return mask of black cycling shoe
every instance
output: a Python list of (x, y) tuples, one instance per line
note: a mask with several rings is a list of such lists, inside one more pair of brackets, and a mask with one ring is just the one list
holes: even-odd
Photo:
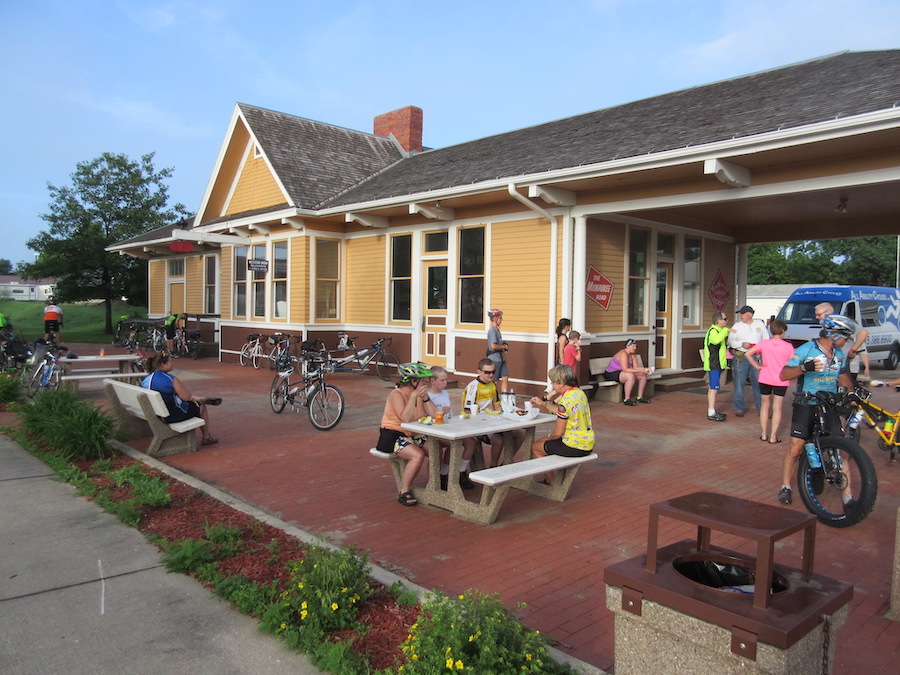
[(464, 489), (474, 489), (475, 485), (469, 478), (468, 474), (465, 472), (460, 472), (459, 477), (459, 482), (460, 486)]
[(442, 474), (440, 476), (440, 489), (446, 491), (448, 488), (448, 475)]

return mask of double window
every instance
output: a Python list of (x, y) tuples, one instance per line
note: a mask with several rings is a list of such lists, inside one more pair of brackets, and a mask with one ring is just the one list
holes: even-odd
[(217, 273), (216, 256), (211, 255), (204, 258), (204, 312), (208, 314), (216, 314), (216, 286), (218, 277)]
[(272, 243), (273, 262), (272, 277), (272, 296), (274, 304), (273, 318), (287, 319), (287, 288), (288, 266), (288, 241), (281, 241)]
[(699, 327), (701, 323), (702, 306), (701, 285), (702, 240), (698, 238), (685, 237), (684, 242), (683, 296), (682, 322), (684, 326)]
[(234, 273), (233, 296), (233, 311), (232, 313), (234, 317), (247, 317), (247, 269), (248, 251), (249, 247), (245, 246), (239, 246), (234, 248)]
[(628, 270), (628, 294), (627, 323), (628, 327), (648, 325), (647, 308), (650, 273), (648, 262), (649, 238), (650, 232), (644, 229), (632, 228), (629, 233)]

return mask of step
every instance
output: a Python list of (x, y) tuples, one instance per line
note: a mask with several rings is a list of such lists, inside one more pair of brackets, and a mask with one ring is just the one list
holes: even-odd
[(684, 376), (680, 377), (664, 378), (656, 381), (655, 386), (657, 391), (669, 392), (706, 386), (706, 381), (701, 377), (695, 377)]

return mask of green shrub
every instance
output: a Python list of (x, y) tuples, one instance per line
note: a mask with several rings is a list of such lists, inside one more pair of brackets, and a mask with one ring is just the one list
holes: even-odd
[(171, 503), (171, 495), (168, 491), (168, 487), (165, 481), (161, 478), (148, 475), (141, 464), (134, 464), (120, 470), (109, 472), (109, 475), (118, 486), (129, 485), (132, 490), (132, 500), (137, 507), (144, 506), (154, 508), (159, 508), (167, 506)]
[(236, 527), (227, 527), (220, 523), (211, 525), (207, 522), (205, 529), (205, 538), (213, 544), (217, 553), (218, 558), (230, 557), (235, 555), (241, 551), (244, 545), (242, 538), (242, 532), (240, 528)]
[(419, 601), (419, 597), (416, 592), (408, 588), (400, 581), (396, 581), (390, 588), (390, 592), (399, 606), (415, 606)]
[(200, 572), (202, 568), (208, 566), (216, 560), (216, 555), (213, 544), (207, 540), (184, 539), (173, 542), (162, 543), (163, 551), (162, 562), (170, 572), (196, 573)]
[(280, 594), (275, 581), (268, 584), (260, 584), (250, 581), (243, 574), (227, 577), (221, 577), (214, 585), (215, 593), (234, 603), (242, 613), (257, 617), (262, 615), (268, 607), (279, 600)]
[(8, 374), (0, 374), (0, 403), (7, 403), (20, 402), (25, 400), (25, 389), (23, 384), (19, 378)]
[(22, 410), (22, 423), (27, 432), (36, 436), (41, 442), (59, 456), (71, 461), (97, 459), (112, 455), (113, 451), (106, 442), (111, 436), (114, 424), (113, 417), (94, 405), (79, 398), (76, 392), (64, 389), (54, 391), (50, 391), (35, 399), (33, 403)]
[(400, 647), (408, 659), (401, 669), (387, 671), (392, 673), (401, 672), (405, 675), (431, 675), (447, 672), (504, 675), (527, 673), (572, 673), (570, 668), (555, 663), (548, 655), (545, 642), (538, 632), (523, 628), (500, 601), (498, 595), (487, 596), (477, 591), (471, 590), (454, 598), (432, 593), (427, 597), (418, 620), (411, 628), (409, 637)]
[(357, 616), (359, 604), (370, 596), (371, 590), (368, 581), (367, 554), (357, 554), (354, 545), (345, 551), (334, 551), (320, 546), (310, 546), (304, 559), (291, 564), (291, 578), (288, 589), (282, 595), (282, 601), (273, 605), (263, 618), (264, 627), (282, 637), (290, 645), (309, 652), (322, 642), (324, 634), (330, 631), (358, 628)]

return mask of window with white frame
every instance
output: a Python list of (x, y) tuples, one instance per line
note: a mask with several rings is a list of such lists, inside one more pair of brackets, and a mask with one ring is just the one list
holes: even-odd
[[(266, 304), (265, 300), (266, 296), (266, 280), (267, 272), (261, 269), (253, 270), (252, 280), (253, 316), (261, 318), (266, 316)], [(257, 244), (252, 246), (252, 257), (256, 260), (266, 260), (266, 244)]]
[(247, 317), (247, 264), (249, 247), (245, 246), (239, 246), (234, 248), (233, 299), (233, 309), (232, 313), (234, 317)]
[(464, 228), (459, 231), (458, 287), (459, 293), (459, 323), (483, 324), (485, 320), (484, 303), (485, 271), (485, 227)]
[(168, 273), (169, 277), (184, 277), (184, 259), (174, 259), (168, 261)]
[(272, 296), (274, 304), (274, 318), (287, 318), (287, 287), (288, 265), (288, 241), (281, 241), (272, 243), (273, 252), (272, 289)]
[(204, 258), (204, 312), (208, 314), (216, 314), (216, 288), (218, 276), (217, 271), (216, 256), (211, 255)]
[(684, 243), (683, 294), (682, 322), (685, 327), (699, 327), (701, 323), (702, 306), (701, 295), (702, 240), (698, 238), (685, 237)]
[(644, 229), (632, 228), (629, 233), (628, 268), (628, 294), (627, 323), (629, 327), (648, 325), (647, 310), (650, 273), (648, 261), (649, 239), (650, 232)]
[(391, 294), (391, 321), (409, 321), (411, 317), (412, 249), (412, 235), (407, 234), (391, 237), (391, 265), (390, 272)]
[(317, 239), (315, 247), (316, 256), (315, 271), (316, 284), (315, 291), (315, 319), (335, 320), (339, 318), (340, 266), (340, 240)]

